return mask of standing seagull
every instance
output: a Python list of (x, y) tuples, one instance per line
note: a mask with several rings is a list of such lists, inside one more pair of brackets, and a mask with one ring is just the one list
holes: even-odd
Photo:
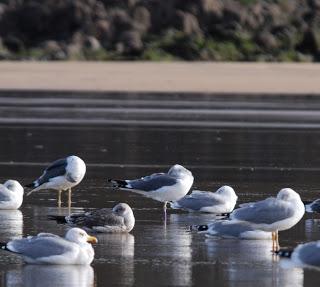
[(82, 213), (75, 213), (68, 216), (49, 216), (49, 219), (53, 219), (62, 224), (66, 223), (72, 226), (77, 226), (82, 228), (88, 231), (100, 233), (115, 233), (130, 232), (133, 228), (135, 224), (135, 220), (133, 212), (131, 208), (128, 204), (124, 203), (119, 203), (111, 210), (107, 208), (99, 209)]
[(86, 170), (86, 166), (83, 160), (76, 156), (68, 156), (68, 157), (61, 159), (55, 161), (45, 169), (42, 175), (36, 180), (32, 183), (25, 186), (33, 189), (26, 195), (30, 195), (34, 191), (45, 189), (51, 189), (58, 190), (58, 207), (61, 207), (61, 194), (63, 190), (68, 190), (68, 207), (71, 207), (71, 188), (79, 184), (82, 180), (85, 174)]
[(245, 204), (244, 206), (234, 210), (230, 217), (232, 221), (236, 221), (245, 222), (251, 225), (255, 229), (272, 232), (272, 238), (273, 242), (272, 251), (279, 251), (278, 231), (286, 230), (289, 229), (299, 222), (305, 213), (305, 208), (298, 193), (288, 187), (280, 190), (276, 197), (271, 197), (261, 201)]
[(4, 184), (0, 184), (0, 209), (18, 209), (21, 205), (23, 201), (24, 188), (23, 190), (23, 188), (18, 181), (14, 180), (7, 180)]
[(142, 177), (141, 179), (127, 180), (116, 180), (110, 179), (107, 181), (113, 183), (115, 187), (127, 190), (132, 190), (132, 191), (161, 202), (165, 202), (163, 207), (166, 215), (166, 206), (168, 201), (176, 201), (180, 199), (186, 195), (190, 189), (193, 183), (194, 178), (191, 172), (187, 169), (180, 165), (176, 164), (169, 169), (168, 173), (156, 173), (149, 176)]

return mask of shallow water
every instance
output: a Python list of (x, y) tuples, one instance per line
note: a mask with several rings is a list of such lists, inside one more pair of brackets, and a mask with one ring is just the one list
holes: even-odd
[[(282, 268), (279, 259), (271, 254), (271, 241), (214, 240), (187, 231), (189, 225), (205, 223), (212, 219), (212, 215), (189, 213), (169, 210), (168, 223), (164, 224), (162, 213), (162, 204), (131, 193), (107, 188), (106, 178), (134, 178), (158, 171), (165, 171), (174, 163), (183, 164), (191, 170), (195, 177), (194, 189), (215, 190), (224, 183), (233, 186), (239, 196), (239, 202), (258, 200), (277, 193), (281, 187), (291, 187), (300, 193), (304, 201), (319, 197), (320, 150), (319, 146), (320, 100), (312, 97), (297, 97), (293, 100), (289, 97), (211, 97), (207, 95), (175, 95), (171, 98), (165, 95), (112, 95), (60, 94), (56, 95), (39, 93), (26, 95), (2, 93), (0, 97), (0, 179), (14, 178), (25, 184), (37, 177), (48, 163), (58, 158), (71, 154), (77, 154), (87, 162), (87, 176), (73, 192), (73, 211), (91, 208), (112, 207), (118, 202), (126, 202), (133, 207), (136, 218), (136, 226), (130, 234), (114, 235), (98, 235), (99, 243), (95, 246), (96, 256), (91, 267), (71, 266), (65, 267), (24, 265), (19, 257), (1, 251), (0, 259), (0, 286), (144, 286), (163, 285), (186, 286), (190, 285), (243, 286), (313, 286), (319, 278), (320, 272), (295, 268)], [(62, 235), (67, 228), (47, 219), (47, 214), (67, 214), (68, 210), (56, 208), (57, 192), (42, 191), (25, 198), (24, 204), (20, 211), (0, 212), (0, 241), (45, 231)], [(280, 245), (289, 247), (301, 242), (320, 239), (320, 217), (307, 215), (291, 230), (280, 232)]]

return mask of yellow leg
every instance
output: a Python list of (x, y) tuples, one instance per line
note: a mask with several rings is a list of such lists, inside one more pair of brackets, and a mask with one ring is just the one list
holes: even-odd
[(275, 232), (272, 232), (272, 252), (276, 251), (275, 250), (275, 236), (276, 238)]
[(276, 240), (276, 251), (279, 251), (280, 249), (279, 241), (279, 237), (278, 230), (275, 232)]
[(61, 196), (62, 190), (59, 190), (58, 193), (58, 206), (60, 209), (61, 205)]
[(70, 210), (71, 206), (71, 188), (69, 188), (68, 193), (68, 207)]

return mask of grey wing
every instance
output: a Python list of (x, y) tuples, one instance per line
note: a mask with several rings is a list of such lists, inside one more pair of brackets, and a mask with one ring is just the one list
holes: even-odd
[(289, 218), (294, 215), (294, 211), (292, 207), (286, 202), (279, 200), (275, 198), (268, 198), (268, 199), (258, 202), (254, 204), (237, 209), (231, 214), (231, 219), (234, 219), (258, 224), (262, 223), (269, 224)]
[(70, 216), (71, 220), (70, 221), (75, 224), (80, 226), (84, 226), (90, 228), (98, 226), (122, 226), (124, 225), (124, 221), (123, 217), (118, 216), (113, 213), (110, 209), (104, 208), (102, 209), (96, 210), (80, 214), (75, 215), (74, 217)]
[(253, 230), (248, 224), (236, 222), (228, 221), (216, 221), (209, 225), (209, 228), (210, 232), (220, 235), (236, 237), (240, 237), (240, 235), (244, 232), (251, 231)]
[(318, 199), (316, 200), (310, 204), (310, 208), (311, 207), (313, 211), (318, 212), (320, 212), (320, 199)]
[(10, 201), (11, 199), (11, 191), (7, 189), (4, 185), (0, 184), (0, 201)]
[(62, 176), (66, 174), (67, 159), (65, 158), (63, 159), (61, 159), (57, 160), (47, 167), (44, 172), (42, 176), (37, 180), (39, 185), (41, 185), (44, 183), (49, 182), (50, 179), (58, 176)]
[(69, 252), (73, 250), (73, 246), (69, 242), (62, 238), (49, 236), (50, 237), (42, 236), (34, 236), (36, 237), (28, 238), (18, 239), (10, 241), (7, 245), (8, 249), (12, 251), (34, 259), (56, 255), (60, 255)]
[(319, 241), (315, 242), (312, 242), (299, 246), (297, 250), (298, 252), (298, 257), (303, 263), (314, 266), (320, 266), (320, 252)]
[(153, 174), (155, 175), (145, 177), (141, 179), (131, 180), (127, 181), (129, 189), (130, 188), (145, 191), (153, 191), (162, 188), (162, 187), (175, 185), (178, 181), (176, 179), (166, 174)]
[(204, 192), (200, 194), (201, 193), (194, 193), (194, 192), (190, 195), (188, 195), (176, 202), (181, 208), (185, 208), (195, 210), (199, 210), (204, 207), (218, 205), (225, 203), (222, 199), (217, 196), (214, 196), (214, 194), (205, 194)]

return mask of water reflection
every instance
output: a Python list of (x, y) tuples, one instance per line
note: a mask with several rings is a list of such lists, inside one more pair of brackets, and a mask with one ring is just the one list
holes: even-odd
[(23, 215), (21, 211), (19, 210), (0, 210), (0, 223), (1, 237), (1, 241), (5, 242), (15, 238), (19, 238), (22, 237), (23, 231)]
[(51, 287), (62, 287), (66, 286), (71, 287), (94, 287), (94, 275), (93, 268), (90, 266), (64, 265), (66, 266), (56, 265), (26, 265), (18, 272), (15, 270), (9, 270), (5, 276), (6, 286), (11, 287), (21, 286), (30, 287), (44, 287), (42, 286)]
[(228, 286), (246, 286), (249, 282), (253, 282), (261, 287), (264, 286), (293, 286), (298, 287), (303, 286), (303, 282), (304, 278), (302, 269), (282, 269), (278, 263), (279, 258), (271, 253), (271, 241), (263, 240), (217, 240), (207, 239), (206, 241), (208, 256), (218, 265), (217, 270), (223, 273), (224, 280), (226, 280), (231, 284)]
[(306, 219), (305, 222), (305, 234), (307, 241), (312, 241), (319, 240), (320, 238), (320, 219), (315, 219), (311, 218), (313, 219)]
[[(108, 282), (108, 285), (112, 286), (116, 285), (127, 286), (132, 286), (134, 282), (134, 250), (135, 238), (133, 235), (126, 233), (118, 234), (97, 234), (98, 244), (95, 248), (96, 253), (96, 257), (95, 264), (99, 274), (98, 278), (102, 279), (101, 284), (104, 285), (103, 282)], [(104, 268), (102, 264), (108, 264), (108, 268)]]
[(137, 251), (135, 257), (136, 264), (135, 269), (135, 283), (138, 285), (144, 285), (147, 276), (149, 285), (186, 286), (191, 285), (192, 279), (192, 246), (191, 248), (192, 239), (191, 234), (187, 232), (185, 226), (180, 222), (180, 218), (184, 218), (184, 216), (181, 217), (177, 214), (170, 214), (168, 218), (168, 224), (156, 223), (152, 221), (146, 222), (141, 226), (138, 220), (136, 227), (136, 247)]

